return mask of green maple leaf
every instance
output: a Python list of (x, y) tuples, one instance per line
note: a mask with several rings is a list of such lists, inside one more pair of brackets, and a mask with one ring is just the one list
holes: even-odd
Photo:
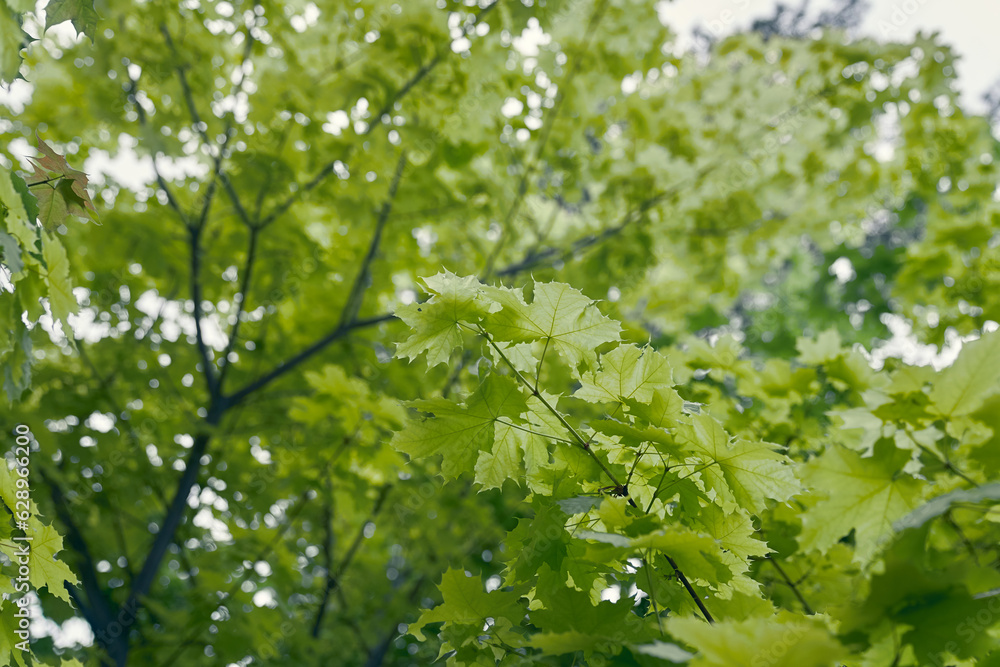
[(67, 201), (64, 196), (65, 188), (58, 187), (65, 182), (60, 179), (51, 183), (46, 183), (36, 187), (34, 193), (37, 199), (39, 210), (39, 220), (47, 231), (52, 232), (65, 221), (69, 214), (70, 209)]
[(38, 216), (38, 206), (36, 198), (23, 178), (15, 172), (8, 172), (14, 188), (20, 196), (28, 221), (34, 221)]
[(539, 632), (532, 636), (530, 642), (531, 646), (541, 651), (543, 655), (558, 655), (591, 649), (599, 646), (608, 646), (608, 640), (601, 634), (571, 630), (560, 632)]
[(804, 514), (800, 543), (808, 549), (825, 550), (853, 530), (855, 531), (855, 561), (868, 562), (874, 555), (881, 538), (891, 533), (893, 522), (915, 508), (918, 504), (922, 487), (920, 482), (900, 472), (910, 458), (910, 452), (897, 449), (889, 442), (876, 444), (873, 457), (863, 459), (859, 454), (841, 447), (831, 447), (822, 455), (806, 465), (803, 481), (808, 485), (827, 494), (827, 498), (819, 502)]
[(486, 592), (483, 582), (478, 576), (467, 576), (463, 570), (450, 569), (443, 574), (441, 583), (438, 587), (443, 597), (443, 603), (433, 609), (425, 611), (417, 621), (409, 626), (407, 632), (421, 640), (425, 640), (421, 630), (429, 623), (444, 622), (446, 626), (453, 624), (477, 626), (480, 631), (487, 618), (507, 618), (516, 624), (525, 613), (518, 603), (520, 593), (498, 591)]
[(53, 527), (35, 523), (36, 528), (31, 534), (29, 565), (30, 569), (29, 581), (36, 590), (44, 587), (48, 588), (49, 592), (69, 603), (71, 599), (63, 583), (78, 584), (77, 578), (65, 563), (55, 559), (55, 555), (62, 550), (62, 539)]
[(24, 198), (17, 189), (17, 176), (5, 169), (0, 168), (0, 202), (6, 210), (6, 214), (3, 219), (8, 233), (17, 240), (21, 247), (30, 251), (35, 251), (38, 235), (37, 226), (34, 221), (30, 218), (24, 202)]
[[(0, 356), (4, 357), (3, 371), (4, 379), (3, 385), (9, 402), (18, 401), (21, 395), (30, 385), (32, 376), (31, 371), (32, 367), (31, 358), (32, 343), (30, 332), (27, 328), (22, 328), (19, 334), (10, 335), (8, 340), (12, 348), (0, 347)], [(2, 471), (0, 471), (0, 482), (3, 481)]]
[(577, 497), (557, 500), (559, 506), (566, 514), (570, 515), (586, 513), (598, 506), (603, 502), (601, 496), (575, 496)]
[(713, 538), (698, 534), (683, 526), (675, 525), (664, 531), (660, 531), (636, 537), (630, 537), (613, 533), (584, 530), (575, 532), (575, 537), (605, 543), (621, 548), (625, 557), (650, 549), (670, 555), (689, 579), (699, 579), (713, 584), (728, 582), (732, 577), (730, 569), (722, 560), (719, 546)]
[(623, 445), (639, 446), (644, 443), (653, 443), (659, 452), (680, 457), (682, 452), (671, 433), (659, 428), (641, 425), (637, 426), (612, 419), (593, 420), (590, 425), (595, 431), (607, 435), (620, 437)]
[(76, 31), (85, 35), (94, 43), (94, 34), (100, 17), (95, 10), (93, 0), (51, 0), (46, 6), (47, 28), (68, 20), (72, 22), (73, 26)]
[(630, 413), (644, 420), (654, 427), (659, 428), (672, 428), (684, 414), (684, 399), (674, 390), (667, 387), (658, 387), (652, 393), (651, 399), (643, 402), (629, 401)]
[(968, 415), (976, 411), (989, 396), (1000, 390), (997, 370), (1000, 366), (1000, 333), (992, 332), (975, 341), (965, 344), (955, 362), (941, 373), (939, 378), (935, 381), (929, 394), (933, 409), (937, 414), (948, 417)]
[(22, 650), (15, 646), (22, 641), (16, 633), (18, 629), (18, 619), (15, 615), (16, 605), (12, 599), (1, 599), (0, 604), (0, 664), (8, 665), (15, 664), (21, 667), (28, 667)]
[(482, 286), (475, 277), (459, 277), (446, 271), (422, 280), (433, 296), (426, 302), (402, 305), (394, 313), (414, 331), (406, 341), (397, 345), (396, 356), (413, 360), (423, 353), (427, 352), (427, 365), (431, 367), (447, 362), (453, 350), (462, 345), (464, 332), (471, 326), (475, 325), (496, 306), (485, 299), (481, 291)]
[(743, 621), (721, 620), (711, 625), (696, 618), (673, 617), (667, 620), (667, 628), (671, 634), (697, 650), (698, 654), (690, 663), (691, 667), (743, 667), (761, 665), (772, 667), (829, 667), (846, 652), (843, 647), (819, 621), (785, 612), (770, 618), (751, 618)]
[(692, 659), (694, 655), (684, 650), (679, 646), (675, 644), (657, 640), (650, 644), (646, 644), (631, 646), (632, 650), (641, 654), (659, 658), (674, 663), (685, 663)]
[(653, 399), (655, 392), (659, 389), (666, 389), (673, 385), (670, 365), (665, 357), (649, 347), (644, 348), (623, 344), (600, 357), (600, 370), (595, 373), (585, 373), (581, 379), (581, 386), (573, 395), (577, 398), (592, 402), (617, 402), (631, 400), (641, 403), (647, 403)]
[(728, 563), (735, 576), (748, 570), (747, 561), (752, 557), (763, 557), (772, 551), (767, 544), (754, 537), (755, 532), (750, 514), (743, 510), (727, 512), (715, 504), (704, 507), (697, 517), (697, 521), (725, 550), (723, 560)]
[(619, 340), (620, 325), (600, 313), (593, 301), (574, 288), (562, 283), (535, 283), (532, 304), (525, 303), (521, 291), (487, 287), (488, 292), (503, 308), (487, 317), (485, 326), (494, 338), (501, 341), (518, 343), (543, 341), (557, 351), (574, 368), (585, 360), (592, 362), (596, 357), (595, 349), (602, 344)]
[[(930, 658), (946, 651), (960, 658), (980, 657), (997, 644), (987, 630), (998, 621), (995, 596), (973, 596), (963, 581), (968, 575), (960, 568), (928, 569), (921, 564), (925, 561), (927, 540), (926, 531), (912, 531), (895, 543), (885, 555), (883, 571), (873, 576), (867, 596), (862, 604), (844, 608), (841, 632), (845, 634), (864, 633), (887, 621), (908, 631), (900, 638), (911, 645), (918, 656)], [(920, 664), (933, 664), (930, 660), (921, 660)]]
[(21, 257), (21, 249), (16, 239), (0, 229), (0, 251), (4, 265), (11, 273), (14, 277), (24, 269), (24, 264)]
[[(0, 467), (0, 499), (12, 515), (17, 508), (17, 480), (21, 478), (14, 471), (7, 467), (6, 461)], [(38, 509), (33, 499), (29, 503), (29, 511), (32, 516), (37, 515)]]
[(829, 329), (819, 334), (814, 340), (804, 337), (797, 338), (796, 345), (799, 355), (799, 360), (805, 365), (819, 365), (836, 360), (841, 354), (842, 343), (839, 335), (835, 329)]
[(42, 139), (38, 137), (38, 146), (41, 156), (29, 158), (34, 167), (34, 176), (36, 183), (31, 186), (38, 201), (39, 218), (45, 228), (50, 231), (64, 222), (69, 215), (73, 215), (98, 221), (97, 213), (87, 190), (88, 178), (86, 174), (69, 166), (64, 156), (58, 154)]
[(24, 46), (29, 37), (22, 29), (19, 17), (5, 5), (0, 5), (0, 81), (10, 82), (21, 76), (19, 70), (21, 63), (20, 51)]
[[(499, 418), (515, 419), (527, 409), (527, 404), (516, 383), (509, 378), (491, 374), (482, 383), (464, 407), (444, 399), (414, 401), (410, 405), (420, 411), (435, 416), (419, 421), (411, 421), (403, 430), (396, 432), (391, 442), (392, 446), (414, 458), (422, 458), (440, 453), (444, 455), (442, 470), (446, 477), (457, 478), (460, 474), (474, 469), (481, 450), (491, 449), (495, 441), (495, 424)], [(511, 476), (517, 476), (519, 470), (515, 467), (507, 472)]]
[(919, 527), (931, 520), (951, 510), (952, 506), (959, 503), (966, 504), (977, 504), (987, 500), (1000, 501), (1000, 482), (991, 482), (970, 490), (958, 489), (934, 498), (930, 500), (897, 521), (892, 528), (897, 531)]
[(799, 492), (800, 486), (794, 475), (790, 460), (774, 450), (774, 444), (737, 440), (732, 442), (720, 422), (707, 415), (694, 415), (690, 424), (681, 424), (677, 426), (676, 442), (689, 452), (697, 455), (703, 462), (695, 468), (708, 489), (715, 491), (724, 509), (736, 505), (758, 513), (764, 509), (768, 498), (782, 502)]
[(565, 527), (566, 515), (555, 505), (538, 501), (534, 517), (519, 519), (517, 525), (508, 535), (508, 543), (517, 544), (520, 548), (509, 551), (506, 556), (508, 563), (505, 573), (505, 581), (524, 581), (535, 576), (544, 566), (555, 572), (561, 571), (569, 550), (568, 544), (571, 538)]
[(531, 645), (546, 654), (555, 655), (590, 649), (600, 644), (605, 647), (619, 643), (623, 636), (624, 624), (630, 613), (632, 602), (625, 595), (617, 602), (601, 601), (593, 602), (590, 592), (578, 590), (565, 585), (561, 576), (543, 567), (540, 572), (535, 592), (536, 598), (545, 606), (530, 612), (531, 622), (543, 631), (531, 636)]
[(652, 443), (657, 451), (680, 459), (684, 457), (681, 446), (676, 442), (674, 434), (668, 430), (676, 425), (683, 414), (684, 401), (674, 389), (661, 387), (653, 390), (651, 400), (647, 403), (641, 403), (632, 399), (628, 401), (629, 413), (634, 419), (634, 423), (611, 418), (590, 421), (591, 428), (606, 435), (619, 437), (622, 444), (633, 446), (640, 446), (645, 443)]
[(524, 441), (531, 435), (507, 423), (497, 423), (495, 427), (495, 437), (492, 449), (480, 451), (475, 467), (476, 479), (485, 489), (502, 487), (504, 481), (511, 479), (517, 481), (522, 477), (521, 462), (521, 451)]
[(52, 236), (46, 236), (43, 247), (43, 257), (46, 263), (47, 271), (45, 279), (49, 289), (48, 296), (53, 318), (63, 322), (64, 333), (71, 338), (72, 332), (68, 323), (68, 315), (77, 313), (78, 304), (72, 290), (69, 273), (69, 261), (65, 250), (60, 242)]

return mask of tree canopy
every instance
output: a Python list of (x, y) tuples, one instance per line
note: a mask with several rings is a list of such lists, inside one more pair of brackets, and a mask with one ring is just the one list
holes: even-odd
[[(0, 128), (0, 340), (9, 464), (2, 467), (0, 664), (217, 665), (690, 665), (694, 667), (1000, 665), (1000, 205), (997, 187), (999, 148), (991, 120), (959, 105), (953, 51), (934, 34), (892, 44), (849, 35), (855, 1), (814, 26), (786, 13), (688, 52), (675, 50), (669, 5), (648, 0), (185, 0), (177, 4), (152, 0), (0, 0), (0, 78), (11, 86)], [(928, 353), (919, 361), (900, 352), (902, 339)], [(31, 610), (30, 641), (18, 613)]]

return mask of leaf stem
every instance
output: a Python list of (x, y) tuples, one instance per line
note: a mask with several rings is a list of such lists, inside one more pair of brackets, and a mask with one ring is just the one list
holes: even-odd
[[(540, 391), (533, 387), (527, 379), (518, 371), (484, 328), (479, 324), (478, 333), (482, 335), (517, 378), (549, 411), (573, 437), (577, 445), (581, 448), (590, 456), (613, 483), (617, 487), (622, 486), (618, 479), (590, 447), (589, 441), (584, 439), (574, 427), (566, 420), (564, 416), (547, 401)], [(674, 560), (668, 554), (662, 553), (678, 578), (702, 613), (705, 619), (711, 624), (714, 620), (702, 601)], [(634, 508), (640, 509), (631, 496), (626, 496), (630, 505)], [(473, 331), (478, 330), (462, 325)]]
[(518, 430), (534, 435), (547, 439), (572, 445), (575, 444), (573, 441), (549, 434), (537, 432), (510, 422), (497, 418), (495, 422), (506, 425)]
[(772, 564), (788, 586), (791, 588), (794, 594), (802, 606), (807, 615), (812, 615), (815, 613), (805, 599), (801, 592), (782, 567), (779, 562), (770, 556), (765, 559)]
[[(617, 486), (621, 486), (620, 481), (608, 467), (596, 454), (590, 447), (589, 441), (585, 440), (575, 428), (566, 420), (564, 416), (549, 403), (538, 389), (532, 386), (530, 382), (516, 368), (494, 341), (487, 331), (480, 326), (478, 331), (493, 348), (522, 384), (531, 391), (532, 395), (538, 399), (572, 436), (578, 446), (590, 456), (613, 483)], [(627, 501), (634, 507), (639, 508), (630, 496)]]
[(710, 624), (714, 624), (714, 619), (695, 590), (693, 588), (673, 559), (665, 553), (662, 554), (673, 569), (675, 574), (685, 588), (700, 610), (705, 618)]
[(551, 341), (551, 336), (546, 337), (545, 344), (536, 369), (536, 376), (535, 380), (534, 391), (538, 391), (539, 381), (540, 383), (541, 370), (545, 357)]
[(30, 183), (26, 183), (26, 186), (29, 188), (47, 184), (51, 182), (62, 180), (65, 177), (61, 176), (57, 176)]

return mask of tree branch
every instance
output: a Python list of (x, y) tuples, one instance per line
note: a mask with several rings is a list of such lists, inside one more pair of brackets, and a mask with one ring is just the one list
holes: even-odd
[[(392, 487), (388, 483), (380, 489), (379, 494), (369, 515), (361, 524), (348, 550), (345, 554), (335, 572), (330, 569), (332, 562), (332, 553), (327, 554), (328, 567), (325, 587), (321, 602), (317, 610), (316, 618), (312, 626), (311, 635), (314, 639), (318, 637), (330, 595), (339, 585), (340, 580), (352, 561), (364, 537), (364, 527), (378, 515)], [(328, 530), (332, 531), (332, 526), (328, 525)]]
[[(389, 97), (372, 118), (365, 131), (359, 135), (367, 138), (381, 123), (382, 117), (390, 112), (395, 104), (403, 98), (441, 63), (450, 51), (447, 44), (439, 49), (436, 55), (427, 63), (422, 66), (394, 93)], [(264, 225), (269, 224), (282, 215), (296, 202), (323, 182), (330, 174), (334, 173), (335, 165), (340, 159), (328, 161), (312, 179), (298, 189), (279, 204), (260, 222)], [(476, 14), (473, 23), (463, 30), (463, 36), (467, 36), (481, 20), (485, 16), (499, 4), (501, 0), (496, 0)]]
[(387, 197), (380, 210), (372, 240), (368, 250), (352, 286), (346, 303), (343, 309), (339, 326), (344, 327), (354, 323), (360, 310), (371, 279), (371, 266), (378, 252), (383, 230), (390, 214), (392, 206), (406, 163), (406, 156), (405, 151), (400, 157), (389, 189)]
[(219, 391), (223, 391), (223, 384), (230, 365), (229, 356), (233, 351), (237, 341), (242, 316), (245, 310), (245, 305), (250, 287), (256, 256), (258, 236), (262, 227), (256, 225), (248, 226), (249, 238), (248, 242), (247, 257), (239, 290), (237, 294), (235, 317), (226, 347), (223, 352), (220, 362)]
[[(152, 159), (152, 165), (156, 181), (159, 188), (166, 196), (168, 205), (177, 213), (185, 227), (190, 228), (191, 224), (188, 216), (174, 195), (160, 172), (156, 163), (157, 154), (153, 154)], [(125, 76), (129, 82), (126, 92), (135, 106), (140, 125), (145, 128), (148, 126), (148, 120), (144, 109), (137, 99), (138, 87), (138, 80), (133, 78), (126, 72)], [(211, 200), (210, 193), (207, 201)]]
[(778, 561), (769, 556), (765, 559), (772, 564), (785, 582), (792, 590), (807, 615), (812, 615), (814, 612), (794, 582), (790, 578), (778, 562)]
[(704, 617), (710, 624), (714, 624), (714, 619), (695, 590), (693, 588), (688, 580), (674, 560), (664, 552), (663, 555), (673, 570), (675, 575), (682, 584), (690, 596), (694, 601)]
[(326, 572), (324, 590), (311, 632), (313, 638), (317, 637), (332, 589), (331, 582), (331, 574), (334, 568), (333, 559), (334, 538), (333, 521), (333, 499), (330, 490), (331, 484), (328, 476), (326, 482), (328, 498), (323, 511), (323, 521), (324, 531), (323, 550)]
[(219, 388), (213, 364), (204, 338), (202, 326), (202, 296), (200, 278), (201, 256), (201, 245), (200, 240), (203, 227), (198, 226), (189, 228), (190, 260), (190, 287), (193, 303), (193, 316), (195, 321), (196, 337), (196, 344), (201, 360), (210, 402), (215, 402), (219, 396)]
[[(137, 606), (139, 602), (149, 591), (158, 570), (186, 513), (188, 497), (199, 476), (202, 457), (206, 452), (210, 439), (209, 433), (201, 433), (196, 436), (173, 498), (151, 548), (133, 585), (124, 608), (129, 609)], [(217, 425), (226, 407), (223, 402), (213, 404), (205, 421), (210, 426)]]
[[(295, 506), (293, 511), (286, 511), (286, 519), (284, 524), (264, 547), (252, 558), (251, 562), (261, 561), (266, 558), (291, 527), (298, 516), (305, 508), (310, 489), (305, 489), (294, 502)], [(180, 643), (175, 651), (159, 664), (159, 667), (167, 667), (173, 664), (182, 653), (199, 638), (207, 624), (203, 618), (195, 621), (196, 628)], [(247, 568), (242, 577), (234, 577), (233, 582), (229, 589), (225, 591), (223, 597), (214, 599), (218, 603), (231, 599), (241, 587), (242, 584), (253, 570), (252, 568)], [(326, 467), (324, 467), (324, 476), (326, 473)]]
[[(97, 575), (97, 571), (94, 560), (83, 534), (73, 519), (61, 488), (52, 477), (45, 472), (44, 468), (39, 468), (39, 474), (48, 486), (57, 515), (66, 528), (66, 539), (69, 546), (78, 554), (79, 562), (78, 570), (83, 588), (86, 594), (88, 605), (81, 604), (81, 610), (97, 637), (102, 637), (104, 632), (116, 617), (117, 612), (110, 601), (105, 597)], [(105, 645), (109, 655), (117, 665), (123, 665), (128, 651), (127, 632)], [(75, 596), (79, 603), (79, 596)]]
[[(226, 150), (233, 135), (232, 116), (227, 120), (222, 142), (217, 144), (209, 137), (207, 123), (203, 122), (195, 104), (193, 92), (187, 79), (185, 67), (180, 63), (176, 68), (183, 96), (194, 126), (207, 147), (216, 146), (213, 157), (213, 172), (215, 177), (223, 186), (240, 219), (248, 226), (252, 225), (252, 220), (229, 179), (222, 168), (222, 162), (226, 155)], [(241, 65), (241, 77), (231, 95), (238, 95), (242, 90), (245, 79), (244, 66), (249, 59), (255, 41), (252, 36), (251, 32), (246, 30), (246, 44)], [(176, 59), (180, 62), (180, 57), (166, 24), (161, 24), (160, 29), (168, 46)], [(200, 223), (203, 224), (215, 190), (213, 181), (206, 196)]]
[(384, 314), (370, 318), (357, 320), (346, 326), (338, 326), (329, 333), (301, 351), (280, 364), (271, 371), (225, 398), (230, 406), (234, 406), (245, 400), (248, 396), (286, 374), (334, 342), (343, 338), (354, 331), (366, 328), (396, 319), (394, 314)]
[[(731, 163), (732, 157), (716, 158), (702, 167), (689, 177), (685, 178), (664, 191), (644, 201), (637, 210), (628, 212), (622, 222), (597, 234), (589, 235), (576, 240), (568, 250), (562, 250), (554, 246), (539, 250), (535, 249), (528, 252), (523, 259), (495, 272), (496, 276), (503, 277), (515, 274), (542, 264), (553, 264), (559, 261), (564, 261), (579, 252), (616, 236), (629, 226), (641, 218), (646, 211), (724, 165)], [(808, 101), (825, 97), (832, 93), (837, 87), (852, 80), (848, 79), (828, 85), (802, 103), (792, 107), (781, 116), (797, 113)], [(778, 124), (765, 123), (760, 127), (758, 140), (774, 130)], [(492, 255), (498, 254), (498, 247), (493, 247)], [(749, 147), (740, 153), (746, 155)]]
[[(243, 401), (248, 396), (290, 371), (332, 343), (343, 338), (354, 330), (371, 326), (396, 319), (394, 314), (387, 313), (362, 320), (355, 320), (348, 324), (340, 324), (327, 334), (300, 352), (280, 364), (270, 372), (245, 386), (227, 397), (230, 402), (234, 406)], [(555, 255), (559, 251), (553, 248), (525, 259), (498, 271), (496, 275), (507, 277), (530, 269)], [(589, 236), (576, 242), (571, 254), (612, 236), (620, 232), (622, 227), (633, 222), (629, 220), (596, 236)], [(650, 198), (640, 210), (647, 210), (670, 193), (666, 193)]]
[[(493, 273), (493, 266), (504, 244), (510, 224), (519, 211), (527, 191), (528, 180), (537, 168), (552, 131), (555, 121), (561, 110), (565, 97), (565, 91), (570, 88), (580, 68), (581, 60), (576, 58), (564, 81), (560, 85), (551, 112), (547, 115), (544, 126), (541, 131), (535, 151), (530, 163), (525, 168), (519, 181), (515, 197), (501, 225), (501, 236), (487, 258), (483, 271), (484, 278)], [(608, 4), (608, 0), (601, 0), (593, 12), (587, 26), (581, 45), (581, 51), (586, 52), (598, 24)]]
[(565, 261), (580, 252), (614, 237), (621, 233), (629, 226), (641, 218), (642, 214), (667, 197), (671, 193), (663, 193), (651, 197), (644, 201), (638, 208), (627, 213), (619, 224), (595, 234), (590, 234), (575, 240), (568, 249), (563, 249), (556, 246), (552, 246), (542, 249), (534, 249), (528, 252), (524, 258), (496, 271), (495, 276), (500, 277), (505, 277), (517, 274), (543, 264), (550, 265), (560, 261)]
[[(385, 635), (378, 645), (369, 651), (369, 655), (364, 667), (380, 667), (383, 663), (393, 638), (399, 634), (397, 628), (400, 623), (395, 623), (392, 627)], [(422, 574), (414, 583), (406, 600), (411, 604), (416, 602), (420, 590), (426, 578)]]

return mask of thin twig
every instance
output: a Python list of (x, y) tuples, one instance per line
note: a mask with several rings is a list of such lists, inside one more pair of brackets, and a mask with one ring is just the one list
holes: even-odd
[(384, 314), (374, 317), (355, 321), (349, 325), (343, 327), (338, 325), (334, 330), (296, 354), (281, 363), (265, 375), (253, 381), (226, 398), (231, 407), (240, 403), (253, 393), (286, 374), (334, 342), (343, 338), (355, 331), (373, 326), (396, 319), (394, 314)]
[(807, 615), (813, 615), (814, 611), (807, 602), (801, 592), (782, 567), (779, 562), (770, 556), (765, 559), (772, 564), (788, 586), (790, 587)]
[[(584, 439), (559, 411), (554, 408), (537, 389), (533, 388), (531, 384), (514, 366), (485, 330), (480, 327), (478, 331), (493, 348), (518, 380), (525, 386), (568, 431), (573, 437), (577, 445), (585, 451), (597, 464), (616, 487), (623, 487), (617, 478), (592, 449), (588, 440)], [(706, 620), (710, 623), (714, 623), (714, 619), (675, 561), (668, 554), (662, 553), (678, 578), (701, 611)], [(631, 496), (626, 496), (629, 503), (633, 508), (640, 509)]]
[(311, 632), (312, 637), (318, 637), (330, 595), (335, 588), (339, 587), (340, 581), (345, 571), (350, 565), (362, 542), (366, 525), (378, 515), (392, 487), (386, 483), (381, 489), (369, 516), (363, 521), (350, 546), (335, 571), (328, 569), (324, 592)]
[(258, 237), (261, 228), (257, 226), (248, 226), (248, 243), (247, 256), (239, 289), (234, 301), (236, 302), (236, 309), (234, 321), (229, 335), (229, 339), (220, 359), (219, 390), (221, 393), (224, 389), (224, 381), (230, 365), (229, 358), (235, 347), (238, 337), (242, 316), (245, 311), (245, 305), (249, 291), (256, 257)]
[(675, 575), (685, 588), (689, 595), (694, 601), (705, 618), (710, 624), (714, 624), (714, 618), (707, 609), (704, 603), (687, 579), (674, 560), (664, 552), (663, 555), (673, 570)]
[[(275, 534), (269, 542), (253, 557), (252, 562), (257, 562), (266, 558), (278, 542), (291, 527), (294, 521), (307, 505), (306, 501), (309, 489), (307, 489), (300, 494), (293, 511), (287, 512), (285, 524)], [(168, 667), (203, 633), (205, 623), (201, 620), (196, 620), (197, 628), (180, 643), (175, 651), (164, 660), (158, 667)], [(235, 577), (232, 585), (225, 592), (221, 599), (216, 600), (216, 603), (231, 599), (240, 588), (245, 580), (254, 569), (246, 568), (242, 577)]]
[[(385, 102), (360, 136), (365, 137), (381, 124), (381, 118), (392, 110), (393, 106), (404, 97), (442, 62), (445, 56), (450, 52), (449, 45), (442, 45), (435, 56), (427, 63), (422, 66), (395, 92)], [(336, 164), (342, 161), (345, 155), (325, 163), (311, 180), (301, 186), (273, 209), (260, 223), (265, 225), (269, 224), (282, 215), (301, 198), (321, 184), (330, 174), (334, 173)], [(500, 0), (495, 1), (477, 13), (472, 24), (464, 29), (463, 36), (467, 36), (481, 20), (486, 15), (500, 4)]]
[[(538, 166), (543, 152), (548, 142), (556, 119), (561, 111), (567, 90), (571, 90), (572, 84), (580, 69), (582, 58), (576, 58), (564, 81), (559, 86), (551, 111), (547, 114), (544, 125), (540, 133), (532, 159), (524, 169), (518, 183), (514, 199), (500, 227), (501, 235), (488, 256), (482, 274), (488, 277), (493, 273), (493, 267), (509, 233), (510, 224), (519, 212), (527, 191), (528, 181)], [(608, 4), (608, 0), (602, 0), (594, 9), (587, 26), (581, 45), (581, 52), (585, 53)]]
[(406, 155), (404, 151), (399, 160), (386, 199), (382, 206), (377, 219), (373, 236), (368, 249), (353, 283), (340, 318), (340, 327), (345, 327), (354, 323), (362, 306), (365, 294), (371, 280), (371, 267), (378, 252), (384, 228), (391, 212), (393, 203), (406, 165)]
[(196, 344), (202, 364), (205, 380), (210, 402), (216, 401), (219, 395), (218, 384), (213, 363), (204, 338), (202, 323), (203, 314), (202, 309), (202, 297), (200, 276), (201, 260), (201, 239), (202, 227), (191, 227), (189, 231), (190, 255), (190, 289), (193, 302), (193, 313), (196, 335)]

